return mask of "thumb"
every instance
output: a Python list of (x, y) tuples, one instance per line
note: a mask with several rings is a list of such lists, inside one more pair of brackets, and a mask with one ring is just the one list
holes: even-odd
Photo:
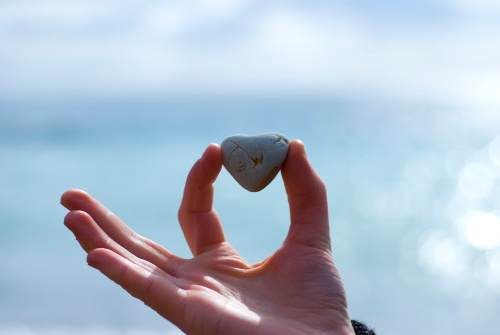
[(331, 250), (329, 228), (328, 209), (326, 189), (324, 183), (316, 173), (307, 159), (304, 144), (298, 140), (294, 140), (290, 142), (288, 154), (285, 162), (281, 170), (290, 208), (290, 215), (291, 223), (285, 244), (301, 244), (325, 250)]

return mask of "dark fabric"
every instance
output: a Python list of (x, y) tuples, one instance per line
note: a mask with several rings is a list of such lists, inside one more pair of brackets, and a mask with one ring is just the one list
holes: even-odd
[(373, 330), (368, 328), (367, 326), (362, 323), (355, 320), (351, 320), (352, 325), (356, 335), (376, 335), (374, 331)]

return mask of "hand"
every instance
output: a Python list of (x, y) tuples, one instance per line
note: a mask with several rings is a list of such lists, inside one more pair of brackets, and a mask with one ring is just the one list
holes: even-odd
[(219, 145), (211, 144), (189, 172), (179, 213), (179, 220), (185, 237), (194, 257), (186, 260), (176, 256), (154, 242), (138, 235), (101, 204), (83, 191), (69, 190), (62, 195), (61, 203), (70, 210), (65, 219), (65, 224), (75, 235), (82, 247), (88, 254), (87, 262), (188, 334), (354, 334), (348, 313), (343, 283), (331, 255), (326, 188), (308, 162), (303, 144), (299, 141), (291, 141), (288, 155), (281, 171), (290, 207), (291, 224), (285, 241), (275, 253), (258, 264), (250, 265), (226, 241), (220, 221), (212, 206), (214, 191), (213, 184), (221, 169), (221, 154)]

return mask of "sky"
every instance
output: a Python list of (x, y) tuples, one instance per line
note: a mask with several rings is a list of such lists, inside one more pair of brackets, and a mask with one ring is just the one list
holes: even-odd
[(356, 1), (347, 2), (333, 1), (287, 1), (206, 0), (188, 1), (37, 1), (0, 1), (0, 63), (3, 78), (0, 82), (0, 98), (36, 97), (138, 95), (192, 94), (211, 95), (256, 95), (283, 94), (362, 97), (381, 99), (426, 100), (460, 104), (498, 104), (500, 85), (500, 19), (500, 0), (486, 0), (382, 2)]

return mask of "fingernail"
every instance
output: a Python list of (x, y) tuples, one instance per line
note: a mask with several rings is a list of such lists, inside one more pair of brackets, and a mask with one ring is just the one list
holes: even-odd
[(206, 148), (201, 157), (202, 158), (206, 156), (209, 150), (209, 148), (213, 145), (217, 145), (218, 147), (218, 144), (216, 143), (210, 143)]
[(296, 141), (300, 144), (301, 144), (304, 155), (307, 157), (307, 153), (306, 150), (305, 145), (302, 141), (297, 139)]

